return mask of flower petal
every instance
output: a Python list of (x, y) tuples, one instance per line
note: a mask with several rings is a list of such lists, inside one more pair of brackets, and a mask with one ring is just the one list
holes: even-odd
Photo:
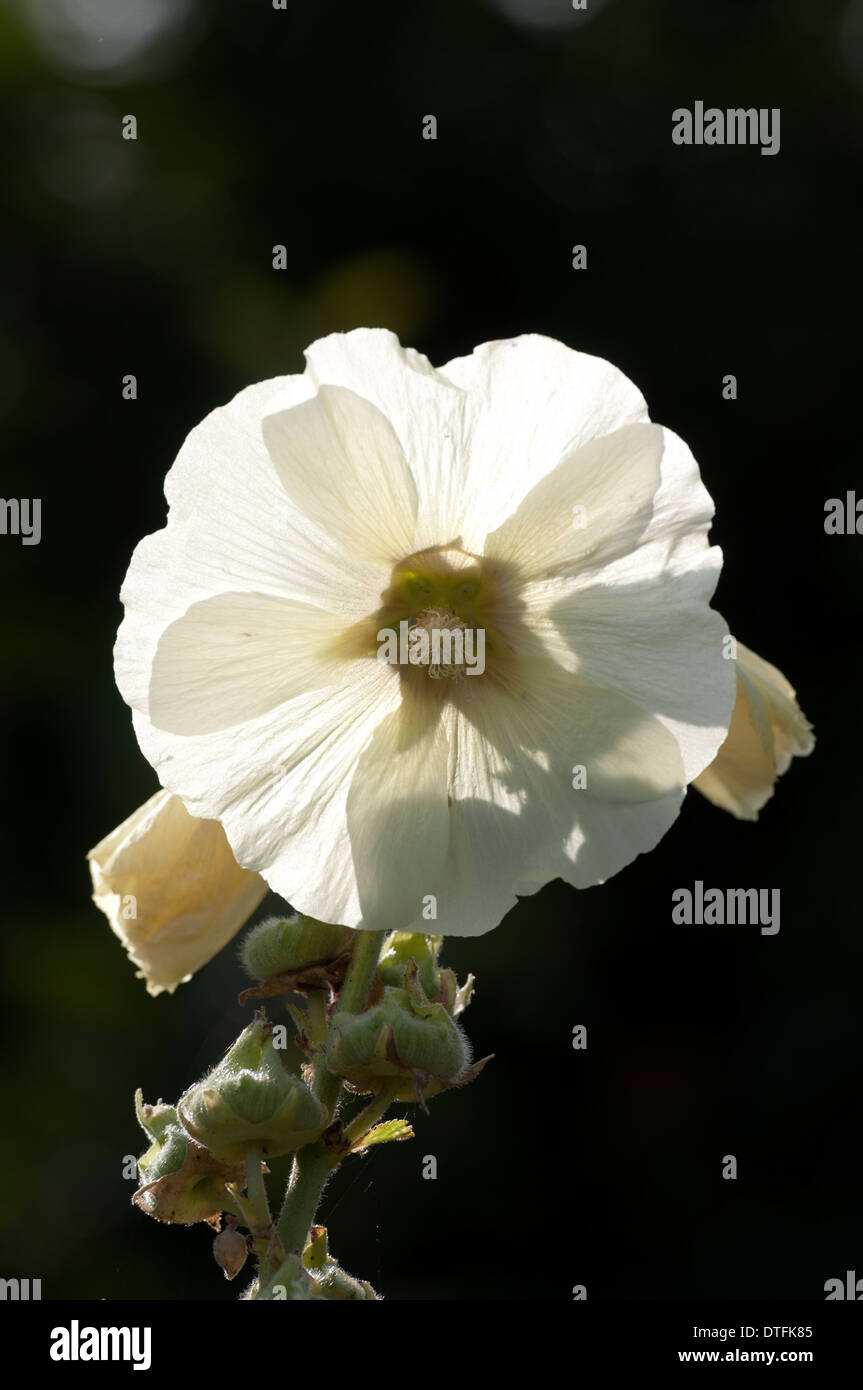
[(657, 716), (680, 744), (688, 782), (710, 764), (726, 735), (734, 699), (733, 665), (722, 657), (728, 627), (720, 615), (708, 607), (721, 567), (721, 551), (706, 541), (713, 508), (688, 447), (673, 433), (663, 429), (662, 475), (650, 519), (637, 542), (618, 556), (591, 556), (567, 578), (532, 582), (524, 591), (525, 619), (561, 665), (592, 683), (618, 691)]
[(603, 564), (636, 546), (651, 520), (654, 499), (660, 484), (663, 435), (661, 428), (652, 424), (633, 424), (578, 447), (532, 488), (515, 512), (486, 541), (483, 554), (515, 566), (525, 582), (571, 573), (576, 566)]
[[(451, 820), (448, 855), (441, 876), (423, 890), (437, 895), (436, 930), (445, 935), (476, 935), (491, 929), (516, 901), (515, 894), (529, 894), (557, 876), (581, 888), (602, 882), (659, 841), (678, 815), (685, 789), (682, 763), (675, 740), (659, 722), (614, 692), (592, 689), (547, 661), (521, 701), (506, 691), (466, 693), (452, 717)], [(574, 774), (580, 766), (587, 770), (586, 788)], [(410, 928), (420, 932), (424, 925), (418, 918)]]
[(400, 443), (415, 483), (417, 499), (417, 525), (413, 549), (456, 541), (463, 528), (468, 455), (462, 447), (464, 435), (463, 416), (466, 398), (421, 353), (402, 347), (394, 333), (379, 329), (358, 329), (348, 333), (335, 333), (314, 343), (306, 351), (308, 381), (316, 387), (339, 386), (347, 388), (380, 410), (387, 417)]
[(243, 724), (214, 733), (181, 737), (156, 728), (144, 715), (134, 713), (135, 729), (144, 752), (170, 790), (182, 796), (192, 815), (219, 818), (237, 861), (256, 871), (297, 910), (323, 920), (357, 927), (362, 916), (345, 807), (356, 766), (381, 721), (398, 709), (400, 684), (394, 668), (370, 658), (343, 663), (334, 684), (293, 698)]
[(263, 436), (277, 472), (287, 492), (302, 512), (341, 544), (347, 553), (363, 559), (392, 566), (414, 549), (417, 503), (416, 488), (401, 446), (390, 422), (377, 407), (343, 387), (322, 386), (311, 400), (263, 419)]
[(532, 334), (480, 345), (471, 355), (449, 361), (437, 374), (466, 392), (463, 448), (468, 458), (465, 494), (464, 546), (478, 552), (487, 534), (497, 529), (518, 507), (529, 491), (564, 459), (589, 442), (632, 423), (648, 421), (647, 407), (641, 393), (619, 369), (599, 357), (577, 352), (552, 339)]
[(210, 959), (240, 930), (267, 892), (267, 884), (257, 875), (239, 867), (218, 822), (193, 819), (178, 798), (162, 789), (89, 852), (94, 900), (106, 915), (152, 995), (173, 990)]
[(398, 930), (410, 923), (422, 908), (422, 901), (443, 870), (449, 836), (449, 820), (447, 784), (449, 745), (440, 718), (428, 719), (426, 711), (406, 701), (381, 724), (359, 760), (347, 801), (347, 819), (363, 919), (357, 925), (374, 929)]
[(170, 504), (167, 527), (141, 541), (134, 553), (120, 594), (126, 610), (115, 648), (115, 673), (119, 689), (132, 708), (144, 713), (149, 710), (152, 668), (163, 632), (198, 602), (223, 595), (226, 590), (277, 597), (319, 607), (326, 613), (342, 614), (345, 624), (358, 621), (376, 608), (391, 573), (389, 564), (374, 565), (346, 552), (342, 545), (310, 520), (288, 496), (263, 441), (263, 416), (309, 399), (315, 388), (303, 377), (290, 377), (262, 383), (243, 391), (226, 406), (212, 412), (190, 433), (167, 477), (164, 488)]
[(167, 628), (159, 640), (153, 661), (149, 698), (149, 718), (160, 729), (179, 735), (208, 734), (249, 721), (291, 698), (335, 683), (339, 678), (339, 664), (326, 650), (335, 644), (344, 627), (344, 619), (306, 604), (262, 594), (226, 593), (193, 604), (189, 611)]

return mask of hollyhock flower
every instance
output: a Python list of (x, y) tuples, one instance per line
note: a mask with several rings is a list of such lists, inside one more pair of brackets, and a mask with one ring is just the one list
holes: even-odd
[(238, 865), (218, 822), (192, 818), (177, 797), (160, 790), (89, 852), (94, 901), (104, 912), (152, 995), (170, 991), (208, 961), (240, 930), (268, 891), (264, 879)]
[[(384, 330), (359, 330), (322, 339), (308, 350), (306, 372), (250, 386), (191, 431), (166, 479), (168, 525), (137, 546), (121, 593), (126, 609), (115, 652), (116, 675), (145, 755), (192, 815), (220, 821), (235, 856), (305, 915), (354, 927), (476, 935), (496, 925), (517, 899), (558, 876), (581, 888), (601, 882), (659, 841), (678, 813), (687, 784), (712, 761), (727, 732), (734, 695), (733, 665), (721, 658), (726, 624), (709, 606), (722, 558), (706, 539), (713, 508), (689, 449), (674, 433), (651, 422), (638, 389), (613, 365), (536, 335), (489, 343), (439, 369)], [(380, 660), (384, 636), (421, 629), (467, 639), (454, 656)], [(483, 669), (468, 662), (483, 634)]]
[(811, 726), (797, 704), (794, 690), (783, 673), (737, 641), (736, 671), (737, 695), (727, 737), (711, 765), (693, 781), (693, 786), (713, 803), (742, 819), (757, 820), (760, 810), (773, 795), (778, 778), (787, 770), (793, 757), (810, 755), (815, 742)]

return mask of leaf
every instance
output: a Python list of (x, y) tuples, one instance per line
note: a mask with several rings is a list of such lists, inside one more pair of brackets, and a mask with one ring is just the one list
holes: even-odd
[(350, 1152), (355, 1153), (359, 1152), (374, 1144), (407, 1140), (414, 1137), (414, 1132), (412, 1127), (406, 1120), (394, 1119), (374, 1126), (352, 1145)]

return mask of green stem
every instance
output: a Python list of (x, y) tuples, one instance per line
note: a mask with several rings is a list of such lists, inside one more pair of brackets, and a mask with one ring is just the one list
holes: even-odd
[(262, 1154), (260, 1144), (247, 1149), (245, 1160), (246, 1176), (246, 1190), (251, 1212), (256, 1224), (252, 1229), (253, 1234), (269, 1230), (272, 1220), (262, 1168)]
[(260, 1277), (259, 1289), (256, 1295), (256, 1300), (273, 1301), (274, 1289), (280, 1285), (284, 1286), (286, 1293), (302, 1274), (302, 1266), (296, 1255), (288, 1255), (282, 1262), (277, 1262), (274, 1268), (268, 1274), (262, 1269)]
[(306, 1002), (307, 1010), (305, 1033), (311, 1043), (318, 1046), (322, 1045), (326, 1038), (327, 1028), (327, 1018), (324, 992), (322, 989), (309, 992)]
[(302, 1254), (309, 1230), (313, 1223), (325, 1182), (341, 1158), (320, 1141), (298, 1151), (295, 1157), (278, 1228), (279, 1235), (284, 1251)]
[(231, 1195), (233, 1204), (229, 1206), (227, 1202), (223, 1207), (223, 1211), (229, 1211), (234, 1215), (252, 1232), (256, 1229), (257, 1217), (252, 1203), (242, 1193), (238, 1184), (229, 1184), (226, 1189)]
[(375, 971), (378, 964), (385, 935), (383, 931), (363, 931), (358, 932), (350, 963), (339, 998), (339, 1007), (341, 1011), (357, 1013), (363, 1010), (367, 1001)]
[[(279, 1222), (278, 1230), (284, 1251), (302, 1253), (309, 1229), (313, 1223), (324, 1185), (331, 1171), (341, 1159), (320, 1140), (299, 1150), (296, 1154)], [(367, 1001), (385, 936), (384, 932), (360, 931), (357, 936), (350, 964), (339, 999), (339, 1010), (357, 1013), (362, 1011)], [(341, 1094), (341, 1080), (328, 1071), (323, 1057), (318, 1059), (312, 1089), (325, 1106), (332, 1118), (335, 1114)]]
[[(385, 936), (385, 932), (359, 931), (343, 986), (339, 996), (339, 1010), (354, 1013), (362, 1012), (367, 1000)], [(329, 1072), (322, 1058), (316, 1064), (312, 1090), (333, 1117), (341, 1091), (341, 1080)]]
[(269, 1249), (270, 1241), (264, 1236), (258, 1236), (252, 1238), (252, 1247), (256, 1256), (261, 1264), (266, 1259)]
[(234, 1184), (226, 1184), (222, 1201), (221, 1209), (223, 1213), (228, 1213), (234, 1216), (239, 1220), (248, 1224), (246, 1217), (248, 1205)]

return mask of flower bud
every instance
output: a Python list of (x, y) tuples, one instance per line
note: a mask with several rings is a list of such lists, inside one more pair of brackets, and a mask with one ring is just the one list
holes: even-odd
[(295, 914), (289, 917), (271, 917), (256, 925), (246, 936), (241, 948), (241, 956), (243, 967), (251, 978), (263, 981), (277, 975), (299, 972), (311, 966), (329, 963), (351, 949), (354, 933), (346, 927), (320, 922), (315, 919)]
[(377, 1294), (368, 1282), (359, 1280), (348, 1274), (336, 1261), (332, 1261), (315, 1281), (318, 1289), (327, 1300), (348, 1301), (377, 1301)]
[(443, 936), (430, 936), (397, 931), (391, 933), (385, 941), (378, 969), (379, 977), (385, 986), (404, 987), (407, 969), (412, 959), (416, 964), (418, 981), (428, 1000), (442, 1003), (450, 1014), (456, 1016), (462, 1010), (458, 1007), (460, 992), (455, 973), (450, 969), (441, 969), (438, 964), (438, 958), (443, 942)]
[(303, 1254), (303, 1263), (321, 1294), (326, 1299), (338, 1301), (377, 1301), (377, 1294), (369, 1283), (357, 1279), (346, 1273), (329, 1253), (326, 1228), (316, 1224), (311, 1229)]
[(442, 936), (428, 936), (400, 931), (393, 931), (386, 937), (378, 967), (379, 976), (385, 986), (403, 987), (407, 966), (412, 958), (416, 964), (420, 982), (429, 1000), (438, 994), (437, 983), (440, 972), (437, 967), (437, 960), (443, 941)]
[(797, 703), (794, 689), (782, 672), (738, 641), (736, 647), (737, 694), (726, 739), (713, 761), (691, 784), (709, 800), (739, 818), (754, 821), (774, 792), (777, 779), (787, 771), (794, 757), (810, 755), (815, 742), (811, 726)]
[(262, 1016), (256, 1016), (212, 1072), (185, 1092), (178, 1103), (178, 1116), (186, 1132), (224, 1162), (239, 1163), (250, 1146), (259, 1146), (265, 1157), (275, 1157), (291, 1151), (317, 1138), (328, 1119), (326, 1111), (300, 1077), (289, 1071), (282, 1051), (273, 1045), (271, 1027)]
[(182, 1167), (187, 1151), (187, 1138), (179, 1125), (175, 1108), (160, 1101), (154, 1106), (144, 1104), (140, 1088), (135, 1095), (136, 1114), (143, 1129), (153, 1140), (151, 1146), (138, 1160), (138, 1168), (142, 1183), (151, 1183), (162, 1177), (176, 1172)]
[(469, 1046), (465, 1037), (442, 1003), (428, 1003), (412, 972), (405, 972), (409, 988), (386, 986), (380, 1003), (360, 1014), (338, 1012), (333, 1016), (326, 1054), (328, 1069), (347, 1080), (356, 1090), (378, 1092), (387, 1079), (405, 1076), (405, 1084), (396, 1093), (396, 1100), (414, 1100), (418, 1094), (432, 1095), (456, 1083), (469, 1064)]
[(135, 1098), (137, 1115), (142, 1127), (155, 1141), (138, 1162), (139, 1177), (142, 1185), (131, 1200), (145, 1213), (163, 1222), (186, 1225), (215, 1220), (232, 1203), (225, 1184), (243, 1180), (243, 1165), (230, 1166), (219, 1161), (186, 1134), (179, 1124), (175, 1108), (161, 1103), (156, 1106), (145, 1105), (139, 1089)]
[(159, 1139), (170, 1125), (177, 1125), (177, 1116), (175, 1107), (160, 1101), (153, 1105), (144, 1102), (142, 1092), (139, 1087), (135, 1095), (135, 1103), (136, 1115), (141, 1126), (148, 1135), (155, 1139)]

